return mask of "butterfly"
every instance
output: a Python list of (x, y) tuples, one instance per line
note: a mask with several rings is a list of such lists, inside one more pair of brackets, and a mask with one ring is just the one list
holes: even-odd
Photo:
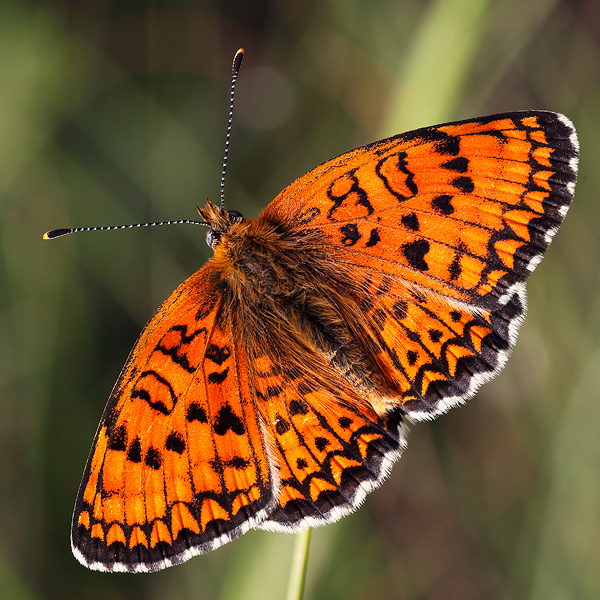
[(208, 202), (200, 213), (208, 227), (207, 241), (215, 256), (177, 288), (153, 316), (137, 341), (113, 390), (98, 427), (76, 501), (72, 526), (72, 552), (89, 569), (149, 573), (214, 549), (254, 528), (288, 533), (336, 521), (356, 509), (368, 493), (380, 485), (406, 445), (407, 422), (431, 419), (468, 399), (504, 367), (526, 310), (525, 281), (540, 261), (567, 212), (574, 193), (579, 145), (572, 122), (558, 113), (531, 111), (499, 114), (420, 129), (362, 146), (323, 163), (288, 186), (253, 220)]

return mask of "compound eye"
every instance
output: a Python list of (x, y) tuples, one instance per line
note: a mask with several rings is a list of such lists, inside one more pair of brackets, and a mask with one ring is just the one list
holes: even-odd
[(214, 248), (220, 236), (218, 236), (212, 228), (207, 231), (206, 236), (206, 241), (207, 245), (211, 248)]
[(236, 222), (243, 219), (243, 216), (239, 211), (233, 210), (227, 212), (230, 221), (232, 222)]

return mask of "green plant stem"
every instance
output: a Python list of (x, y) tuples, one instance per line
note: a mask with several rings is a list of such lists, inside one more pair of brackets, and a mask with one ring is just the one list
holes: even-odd
[(311, 534), (311, 528), (297, 534), (293, 552), (291, 568), (286, 600), (301, 600), (303, 596), (305, 582), (306, 570)]

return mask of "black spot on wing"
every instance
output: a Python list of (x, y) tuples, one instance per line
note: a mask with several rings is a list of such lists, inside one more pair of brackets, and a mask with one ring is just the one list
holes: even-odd
[(425, 258), (430, 249), (430, 243), (426, 240), (418, 240), (402, 245), (402, 251), (410, 266), (416, 270), (427, 271), (429, 268)]
[(269, 386), (266, 391), (266, 398), (270, 398), (277, 397), (283, 392), (283, 387), (279, 386)]
[(142, 459), (141, 442), (139, 437), (136, 437), (132, 443), (127, 453), (127, 460), (136, 463), (140, 463)]
[[(341, 177), (333, 181), (330, 185), (327, 191), (327, 196), (334, 203), (328, 213), (329, 220), (335, 220), (334, 212), (341, 207), (345, 200), (351, 197), (350, 201), (356, 206), (360, 205), (366, 208), (368, 215), (372, 214), (374, 210), (369, 200), (368, 195), (365, 190), (360, 187), (358, 179), (355, 174), (357, 170), (356, 168), (346, 173)], [(334, 193), (334, 189), (337, 183), (343, 179), (350, 180), (351, 184), (347, 192), (339, 195)]]
[(406, 159), (407, 159), (407, 152), (401, 152), (397, 154), (397, 166), (398, 170), (407, 175), (405, 182), (407, 187), (414, 196), (418, 193), (418, 187), (414, 181), (414, 175), (408, 167)]
[(443, 215), (447, 216), (453, 213), (455, 209), (452, 205), (452, 196), (446, 195), (440, 195), (432, 200), (432, 206), (435, 211)]
[(125, 425), (119, 425), (115, 430), (113, 435), (110, 440), (108, 448), (115, 451), (125, 451), (127, 442), (127, 431)]
[(223, 462), (223, 467), (230, 467), (239, 470), (243, 469), (248, 467), (250, 463), (247, 460), (240, 456), (236, 456), (229, 460)]
[(289, 411), (291, 416), (303, 415), (308, 413), (309, 409), (307, 405), (304, 401), (293, 399), (289, 404)]
[(175, 452), (180, 455), (184, 452), (185, 448), (185, 442), (181, 434), (174, 431), (168, 435), (166, 442), (166, 449)]
[(389, 276), (384, 276), (379, 284), (377, 292), (379, 294), (385, 294), (389, 292), (391, 290), (392, 286), (392, 280)]
[(455, 156), (459, 154), (460, 150), (459, 141), (461, 140), (457, 137), (451, 136), (447, 136), (447, 137), (435, 143), (435, 150), (438, 154), (453, 155)]
[(315, 437), (315, 445), (319, 451), (323, 451), (329, 444), (330, 443), (328, 439), (323, 437)]
[(414, 213), (402, 216), (401, 221), (404, 226), (413, 231), (419, 231), (419, 221), (417, 215)]
[(429, 332), (430, 339), (435, 343), (439, 343), (440, 339), (442, 338), (443, 334), (441, 331), (434, 329), (430, 329)]
[(377, 163), (376, 172), (388, 191), (396, 197), (399, 202), (402, 202), (411, 196), (405, 196), (395, 189), (393, 179), (384, 173), (384, 170), (389, 172), (391, 162), (391, 170), (396, 170), (405, 175), (403, 183), (408, 189), (412, 196), (418, 193), (418, 188), (414, 180), (414, 175), (408, 167), (407, 160), (407, 152), (400, 152), (396, 154), (384, 157)]
[(450, 280), (455, 281), (461, 275), (462, 271), (462, 267), (460, 261), (461, 255), (457, 252), (454, 257), (449, 267)]
[(221, 384), (228, 376), (229, 368), (227, 368), (221, 372), (213, 372), (208, 375), (207, 379), (209, 383), (217, 384)]
[(188, 422), (197, 421), (201, 423), (206, 423), (208, 422), (206, 414), (203, 408), (197, 403), (193, 403), (189, 405), (186, 414), (186, 418)]
[(353, 420), (348, 417), (343, 416), (338, 419), (338, 422), (342, 428), (346, 429), (347, 428), (351, 425), (352, 421)]
[(373, 228), (371, 231), (369, 239), (364, 246), (368, 247), (372, 247), (376, 245), (380, 240), (380, 236), (377, 228)]
[[(169, 381), (164, 378), (153, 370), (148, 370), (141, 373), (130, 396), (131, 399), (139, 398), (147, 402), (150, 407), (165, 415), (169, 415), (177, 402), (177, 397)], [(145, 379), (149, 380), (149, 384), (152, 388), (160, 390), (162, 392), (167, 392), (170, 398), (171, 409), (161, 400), (154, 400), (150, 393), (143, 387), (147, 383)]]
[(346, 246), (352, 246), (357, 243), (362, 236), (361, 235), (356, 224), (346, 224), (339, 229), (342, 234), (342, 243)]
[(278, 414), (277, 413), (275, 420), (275, 429), (278, 435), (282, 435), (287, 432), (290, 428), (290, 424)]
[(466, 176), (462, 176), (455, 179), (450, 183), (455, 187), (465, 194), (471, 194), (474, 190), (474, 185), (473, 181), (470, 177)]
[(469, 161), (466, 157), (458, 157), (442, 164), (441, 167), (445, 169), (454, 171), (464, 173), (468, 171)]
[(241, 420), (233, 411), (229, 404), (225, 404), (218, 412), (216, 418), (213, 428), (217, 435), (225, 435), (228, 431), (232, 431), (235, 435), (242, 435), (246, 432), (244, 426)]
[(154, 447), (150, 447), (147, 452), (145, 458), (145, 464), (153, 470), (159, 470), (162, 464), (160, 453)]
[(305, 225), (313, 221), (315, 217), (319, 215), (322, 211), (317, 207), (313, 207), (298, 214), (298, 222), (297, 220), (298, 225)]
[(225, 346), (223, 347), (219, 347), (213, 344), (210, 344), (206, 352), (206, 358), (219, 365), (221, 365), (229, 358), (231, 354), (230, 349)]

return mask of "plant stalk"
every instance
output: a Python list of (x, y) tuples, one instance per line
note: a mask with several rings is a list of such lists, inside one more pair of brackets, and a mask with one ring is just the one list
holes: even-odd
[(286, 600), (302, 600), (304, 589), (307, 563), (311, 534), (312, 529), (308, 529), (297, 534), (293, 552), (291, 568)]

